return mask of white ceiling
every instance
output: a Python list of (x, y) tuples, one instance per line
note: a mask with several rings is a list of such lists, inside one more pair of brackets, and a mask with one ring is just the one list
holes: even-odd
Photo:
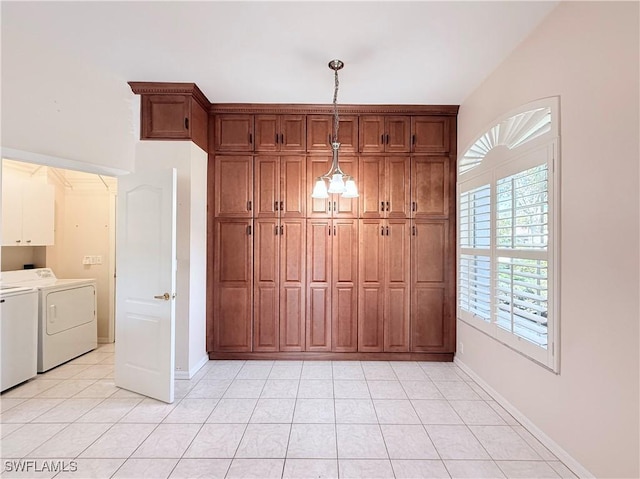
[(336, 57), (347, 64), (340, 74), (339, 103), (460, 104), (559, 2), (267, 2), (2, 2), (2, 146), (128, 169), (133, 153), (134, 107), (127, 81), (195, 81), (211, 102), (331, 103), (334, 79), (326, 63)]

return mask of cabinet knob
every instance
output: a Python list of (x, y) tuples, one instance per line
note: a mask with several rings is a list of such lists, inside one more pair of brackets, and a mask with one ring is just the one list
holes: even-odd
[(274, 203), (274, 210), (277, 211), (278, 211), (278, 203), (276, 200)]
[(280, 201), (279, 206), (280, 211), (284, 211), (284, 201)]

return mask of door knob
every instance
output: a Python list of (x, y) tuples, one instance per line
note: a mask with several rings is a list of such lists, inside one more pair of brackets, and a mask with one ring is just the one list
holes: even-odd
[(166, 292), (162, 295), (157, 295), (153, 297), (156, 299), (161, 299), (167, 301), (171, 299), (171, 295), (168, 293)]

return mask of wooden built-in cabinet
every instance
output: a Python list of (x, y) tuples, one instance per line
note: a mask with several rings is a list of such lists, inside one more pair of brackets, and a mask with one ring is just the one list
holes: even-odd
[(191, 140), (209, 153), (208, 185), (207, 326), (207, 349), (211, 358), (247, 358), (401, 359), (452, 360), (455, 349), (456, 122), (458, 106), (384, 105), (339, 105), (340, 168), (355, 179), (361, 194), (355, 200), (331, 194), (329, 199), (311, 199), (314, 182), (330, 169), (333, 120), (333, 105), (211, 104), (194, 83), (129, 82), (133, 92), (141, 95), (141, 139)]
[(255, 151), (306, 151), (306, 124), (304, 115), (255, 115)]
[(409, 152), (411, 147), (411, 116), (387, 116), (377, 115), (375, 116), (363, 116), (360, 118), (359, 139), (359, 149), (362, 153), (385, 152), (391, 152), (400, 153)]
[(204, 150), (209, 151), (208, 139), (209, 101), (194, 83), (170, 83), (128, 82), (133, 92), (141, 95), (141, 126), (140, 131), (142, 140), (191, 140)]
[(411, 191), (410, 176), (411, 161), (409, 156), (395, 156), (391, 157), (377, 156), (364, 156), (360, 156), (360, 179), (358, 183), (360, 196), (359, 200), (360, 206), (360, 217), (365, 218), (408, 218), (410, 214), (410, 195)]
[(219, 351), (248, 352), (252, 350), (253, 284), (253, 218), (216, 218), (214, 222), (213, 281), (213, 314), (216, 319), (213, 326), (213, 349)]
[(408, 352), (410, 348), (409, 336), (410, 314), (410, 219), (360, 219), (358, 315), (358, 350), (366, 352)]
[(358, 250), (357, 219), (308, 219), (307, 238), (307, 262), (309, 299), (307, 309), (307, 351), (357, 352), (357, 254)]
[(232, 114), (230, 115), (216, 115), (213, 123), (214, 127), (213, 135), (214, 141), (214, 152), (244, 152), (253, 151), (254, 127), (254, 116), (243, 114)]
[(211, 358), (437, 359), (452, 360), (455, 349), (455, 114), (456, 107), (345, 106), (340, 115), (340, 168), (356, 180), (361, 197), (351, 199), (332, 194), (327, 200), (310, 198), (315, 181), (330, 170), (333, 123), (330, 106), (280, 105), (213, 105), (210, 111), (210, 150), (209, 209), (210, 227), (209, 284), (213, 285), (208, 306), (208, 350)]
[[(334, 123), (334, 118), (330, 115), (307, 115), (307, 151), (312, 152), (326, 152), (331, 151)], [(339, 123), (338, 140), (341, 152), (354, 152), (358, 151), (358, 117), (351, 115), (339, 117)]]

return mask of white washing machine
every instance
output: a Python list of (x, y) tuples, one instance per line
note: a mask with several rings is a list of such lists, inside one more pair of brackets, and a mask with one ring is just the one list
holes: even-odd
[(0, 338), (1, 342), (0, 389), (2, 391), (21, 383), (37, 375), (38, 310), (38, 294), (36, 290), (28, 288), (2, 286), (0, 290)]
[(38, 311), (38, 339), (37, 372), (44, 372), (58, 365), (96, 348), (97, 344), (96, 279), (58, 279), (50, 268), (39, 268), (38, 269), (9, 271), (2, 272), (2, 284), (5, 285), (34, 288), (38, 291), (39, 302)]

